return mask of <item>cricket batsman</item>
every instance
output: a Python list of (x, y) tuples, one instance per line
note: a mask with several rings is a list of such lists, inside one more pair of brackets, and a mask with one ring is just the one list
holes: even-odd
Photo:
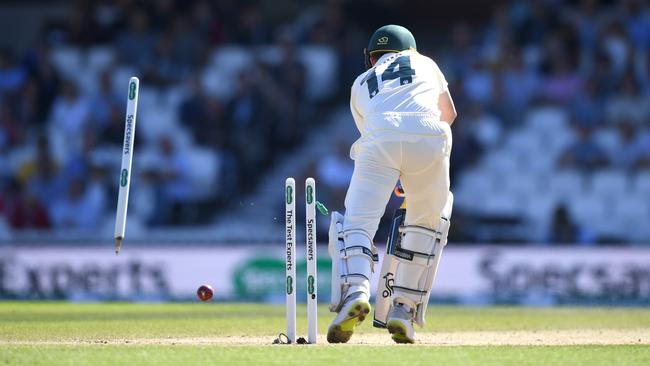
[(355, 329), (370, 313), (370, 281), (378, 255), (372, 241), (394, 186), (400, 181), (406, 196), (406, 214), (399, 220), (383, 261), (377, 296), (374, 325), (387, 328), (396, 343), (413, 343), (415, 339), (414, 323), (424, 326), (424, 315), (442, 250), (446, 244), (453, 197), (450, 192), (449, 170), (452, 136), (450, 127), (457, 115), (444, 75), (433, 60), (418, 53), (415, 40), (410, 31), (400, 25), (385, 25), (374, 32), (364, 53), (368, 70), (357, 77), (351, 89), (350, 109), (361, 136), (351, 147), (351, 157), (356, 165), (345, 200), (345, 215), (333, 212), (329, 235), (329, 253), (333, 262), (331, 311), (338, 313), (329, 328), (327, 338), (329, 343), (345, 343), (350, 339)]

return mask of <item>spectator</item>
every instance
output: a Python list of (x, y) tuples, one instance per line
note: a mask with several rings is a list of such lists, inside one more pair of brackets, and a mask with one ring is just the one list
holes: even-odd
[(638, 126), (646, 122), (650, 117), (650, 101), (648, 96), (641, 94), (640, 89), (631, 71), (625, 75), (621, 83), (620, 91), (612, 96), (606, 104), (605, 111), (608, 121), (613, 122), (623, 120), (633, 123)]
[(181, 66), (179, 69), (179, 76), (186, 75), (191, 67), (195, 68), (200, 66), (201, 62), (204, 58), (204, 49), (203, 44), (206, 42), (196, 30), (194, 26), (187, 17), (179, 15), (175, 17), (172, 23), (171, 36), (171, 42), (173, 50), (173, 60)]
[(498, 5), (494, 7), (491, 23), (484, 28), (481, 33), (481, 49), (484, 59), (491, 64), (498, 64), (511, 54), (511, 49), (513, 45), (513, 36), (510, 31), (511, 22), (507, 6)]
[(583, 85), (580, 93), (573, 97), (570, 107), (571, 114), (575, 121), (585, 128), (596, 128), (604, 124), (604, 111), (602, 98), (599, 97), (597, 87), (597, 81), (593, 78), (588, 78)]
[(19, 141), (22, 134), (22, 130), (24, 127), (19, 123), (9, 102), (2, 99), (0, 99), (0, 152), (5, 148), (10, 148), (16, 146)]
[(523, 116), (523, 112), (528, 106), (537, 96), (541, 81), (534, 69), (525, 65), (520, 52), (515, 52), (513, 56), (509, 58), (504, 71), (501, 76), (501, 82), (504, 100), (507, 104), (511, 113), (520, 118)]
[(101, 220), (106, 212), (107, 205), (106, 186), (106, 178), (105, 169), (91, 161), (88, 168), (87, 181), (87, 191), (88, 201), (91, 202), (91, 206), (97, 209), (98, 221)]
[(280, 112), (281, 116), (278, 120), (278, 125), (275, 131), (274, 142), (273, 146), (292, 146), (299, 141), (309, 127), (305, 99), (305, 68), (302, 62), (298, 58), (296, 52), (296, 46), (292, 39), (286, 39), (281, 43), (282, 55), (282, 59), (279, 64), (271, 69), (273, 77), (284, 98), (283, 98), (287, 106)]
[(169, 87), (171, 85), (175, 85), (183, 75), (184, 71), (183, 67), (177, 62), (174, 53), (173, 38), (169, 35), (164, 35), (157, 40), (152, 61), (145, 69), (145, 80), (148, 84), (163, 88)]
[(562, 156), (560, 162), (560, 167), (568, 167), (587, 171), (591, 171), (605, 166), (609, 163), (605, 152), (592, 138), (592, 130), (584, 127), (578, 127), (578, 140), (565, 151)]
[(619, 76), (614, 72), (611, 59), (608, 55), (601, 51), (596, 53), (594, 64), (595, 62), (595, 66), (591, 76), (596, 80), (597, 87), (596, 88), (599, 96), (606, 99), (611, 97), (617, 89), (619, 82)]
[(346, 30), (348, 27), (345, 17), (345, 11), (342, 1), (334, 0), (323, 1), (324, 5), (317, 10), (318, 18), (310, 32), (309, 36), (309, 40), (314, 43), (325, 44), (336, 44), (345, 37)]
[(581, 88), (582, 83), (581, 78), (576, 71), (571, 68), (568, 60), (561, 58), (559, 59), (553, 59), (551, 63), (551, 72), (545, 79), (542, 86), (542, 93), (546, 100), (563, 104), (576, 97), (577, 94)]
[(650, 170), (650, 120), (646, 124), (644, 129), (637, 136), (635, 144), (638, 150), (638, 155), (635, 168), (639, 169), (643, 169)]
[(551, 14), (558, 9), (549, 9), (553, 6), (551, 3), (537, 2), (529, 2), (524, 5), (525, 9), (523, 13), (522, 21), (515, 33), (519, 35), (521, 44), (540, 44), (546, 40), (551, 30), (556, 27), (558, 20)]
[(67, 81), (63, 83), (61, 95), (55, 99), (49, 119), (49, 125), (52, 129), (52, 131), (58, 138), (57, 143), (64, 149), (64, 155), (71, 153), (79, 148), (79, 140), (77, 137), (80, 131), (84, 130), (89, 120), (91, 109), (91, 105), (89, 99), (81, 95), (76, 84), (71, 81)]
[(41, 119), (39, 101), (40, 97), (39, 93), (38, 84), (34, 78), (28, 79), (23, 88), (21, 98), (15, 104), (15, 108), (19, 119), (22, 123), (23, 127), (29, 128), (40, 125), (43, 121)]
[(488, 69), (488, 65), (484, 62), (478, 59), (472, 63), (471, 68), (467, 74), (463, 82), (463, 90), (470, 101), (477, 103), (489, 103), (492, 97), (492, 91), (494, 87), (493, 73)]
[(164, 29), (170, 25), (175, 15), (178, 11), (176, 2), (173, 0), (160, 0), (152, 3), (150, 11), (147, 12), (150, 16), (149, 21), (151, 28), (158, 29)]
[(454, 123), (454, 141), (453, 154), (451, 154), (450, 169), (450, 176), (452, 183), (460, 172), (469, 167), (475, 166), (479, 162), (481, 157), (484, 152), (481, 145), (476, 139), (471, 127), (464, 123), (464, 115), (459, 113), (459, 118), (460, 120)]
[(627, 36), (630, 40), (631, 46), (635, 47), (638, 52), (646, 52), (650, 44), (650, 22), (647, 16), (647, 11), (641, 1), (637, 0), (628, 0), (623, 4), (624, 12), (624, 25)]
[(61, 80), (56, 70), (49, 60), (45, 60), (39, 64), (33, 72), (33, 77), (37, 85), (38, 93), (37, 99), (38, 101), (34, 107), (37, 109), (34, 111), (36, 124), (42, 125), (47, 122), (51, 112), (52, 105), (57, 98), (61, 89)]
[(160, 140), (156, 156), (159, 156), (155, 170), (157, 174), (158, 194), (156, 216), (153, 223), (158, 225), (171, 224), (180, 224), (182, 220), (180, 216), (180, 211), (184, 204), (188, 202), (190, 195), (190, 181), (189, 162), (186, 155), (177, 150), (172, 139), (168, 136), (163, 136)]
[(577, 29), (579, 43), (583, 58), (582, 59), (585, 69), (592, 67), (590, 58), (592, 58), (597, 45), (599, 32), (600, 18), (597, 7), (597, 0), (582, 0), (574, 15), (572, 22)]
[(451, 49), (443, 56), (441, 68), (445, 71), (445, 75), (449, 75), (448, 80), (451, 83), (457, 81), (467, 75), (476, 59), (479, 57), (476, 47), (473, 43), (472, 36), (472, 29), (466, 24), (460, 23), (453, 26), (451, 32)]
[(346, 141), (342, 139), (337, 143), (335, 150), (317, 162), (317, 175), (325, 187), (328, 194), (325, 201), (328, 202), (335, 202), (342, 204), (350, 182), (354, 168), (354, 164), (350, 158), (350, 144)]
[(114, 92), (111, 77), (113, 70), (109, 69), (100, 73), (98, 80), (99, 83), (97, 92), (93, 96), (90, 101), (91, 108), (90, 117), (96, 128), (105, 128), (109, 123), (111, 116), (111, 109), (112, 105), (123, 105), (124, 97)]
[[(226, 115), (228, 133), (231, 137), (227, 148), (235, 154), (241, 169), (238, 181), (243, 189), (248, 189), (250, 184), (246, 177), (258, 172), (267, 156), (268, 128), (276, 123), (276, 117), (266, 98), (273, 95), (279, 100), (278, 104), (284, 100), (277, 87), (262, 65), (257, 65), (255, 71), (239, 74), (234, 96), (227, 107), (225, 115)], [(275, 108), (279, 108), (276, 103)]]
[(62, 229), (85, 230), (91, 230), (97, 228), (105, 208), (102, 201), (92, 192), (88, 190), (86, 183), (80, 179), (74, 179), (68, 187), (66, 193), (54, 201), (51, 211), (51, 216), (56, 227)]
[(194, 29), (197, 29), (202, 40), (206, 40), (212, 45), (217, 45), (223, 41), (224, 33), (222, 28), (223, 24), (221, 17), (217, 15), (212, 2), (208, 0), (200, 0), (195, 3), (192, 9), (192, 18), (191, 23)]
[[(122, 146), (124, 138), (124, 128), (125, 124), (124, 115), (124, 109), (119, 105), (114, 103), (109, 105), (109, 117), (107, 125), (101, 130), (102, 142), (107, 145), (118, 146)], [(138, 139), (139, 134), (136, 134), (136, 139)]]
[(8, 49), (0, 49), (0, 99), (8, 93), (14, 93), (18, 91), (26, 81), (26, 72), (23, 67), (16, 63), (14, 57)]
[(610, 160), (612, 161), (614, 166), (628, 171), (634, 169), (642, 158), (644, 151), (642, 142), (639, 138), (643, 136), (637, 136), (637, 131), (634, 125), (628, 122), (621, 122), (618, 126), (620, 144), (614, 152), (613, 152)]
[(194, 138), (197, 143), (204, 146), (209, 146), (218, 148), (222, 150), (226, 148), (229, 132), (225, 127), (225, 120), (223, 106), (220, 100), (215, 96), (207, 96), (199, 77), (195, 75), (188, 83), (189, 94), (180, 104), (178, 114), (179, 120), (194, 133)]
[(90, 162), (97, 151), (97, 139), (93, 130), (87, 129), (79, 132), (81, 142), (81, 146), (79, 150), (72, 153), (68, 156), (62, 168), (61, 180), (67, 185), (69, 184), (71, 179), (82, 179), (86, 181), (89, 177), (91, 166)]
[(238, 19), (234, 25), (233, 40), (239, 43), (247, 45), (257, 45), (266, 43), (270, 38), (270, 32), (267, 25), (264, 21), (258, 4), (252, 3), (243, 7), (238, 14)]
[(150, 29), (150, 19), (146, 12), (142, 9), (134, 9), (129, 15), (128, 24), (127, 29), (119, 34), (115, 43), (118, 53), (124, 62), (128, 65), (134, 66), (140, 70), (145, 70), (147, 66), (151, 64), (154, 52), (156, 42), (156, 38), (154, 34)]
[(607, 54), (611, 62), (612, 71), (618, 76), (622, 75), (626, 70), (631, 53), (630, 46), (625, 33), (624, 28), (620, 21), (614, 19), (605, 26), (603, 35), (601, 41), (601, 48), (604, 53)]
[(72, 7), (68, 17), (65, 32), (65, 37), (66, 43), (84, 47), (88, 47), (95, 43), (102, 38), (95, 22), (94, 15), (92, 12), (92, 4), (84, 2), (79, 2), (77, 6)]
[(0, 212), (4, 211), (10, 226), (15, 229), (45, 229), (50, 227), (50, 221), (48, 213), (41, 200), (37, 197), (29, 192), (25, 192), (24, 187), (18, 180), (11, 180), (4, 196), (0, 195), (0, 201), (4, 207), (0, 208)]
[(554, 211), (549, 240), (550, 243), (567, 244), (572, 244), (578, 242), (578, 230), (576, 225), (571, 218), (565, 206), (558, 206)]
[(496, 148), (502, 139), (502, 123), (496, 118), (486, 112), (484, 107), (480, 104), (475, 103), (470, 106), (467, 112), (467, 119), (463, 122), (468, 124), (468, 129), (473, 136), (473, 139), (479, 143), (482, 149), (489, 150)]
[[(27, 184), (35, 177), (40, 176), (44, 176), (51, 177), (55, 176), (59, 166), (59, 163), (53, 158), (48, 137), (44, 136), (39, 136), (36, 145), (36, 152), (32, 151), (32, 154), (19, 165), (15, 173), (15, 177), (22, 183)], [(47, 195), (42, 196), (47, 198)]]

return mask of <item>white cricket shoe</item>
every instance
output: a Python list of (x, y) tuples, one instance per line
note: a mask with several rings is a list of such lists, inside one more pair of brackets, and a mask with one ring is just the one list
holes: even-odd
[(367, 295), (361, 292), (357, 292), (348, 296), (342, 308), (333, 321), (328, 330), (327, 337), (327, 341), (330, 343), (345, 343), (349, 341), (356, 327), (363, 322), (370, 312), (371, 308)]
[(393, 339), (396, 343), (415, 343), (415, 333), (413, 325), (413, 313), (407, 310), (406, 306), (402, 304), (397, 304), (392, 307), (388, 317), (388, 321), (386, 326)]

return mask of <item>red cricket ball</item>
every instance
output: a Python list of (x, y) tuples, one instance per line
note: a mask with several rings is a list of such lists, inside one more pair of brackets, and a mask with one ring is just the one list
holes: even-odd
[(206, 284), (203, 284), (198, 288), (197, 293), (198, 298), (202, 301), (208, 301), (213, 298), (214, 292), (211, 286)]

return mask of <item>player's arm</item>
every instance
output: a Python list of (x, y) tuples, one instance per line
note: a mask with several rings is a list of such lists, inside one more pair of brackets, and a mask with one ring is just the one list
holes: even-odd
[(444, 75), (437, 64), (432, 61), (435, 72), (436, 77), (439, 90), (441, 91), (438, 97), (438, 106), (441, 113), (440, 120), (452, 125), (457, 116), (457, 113), (454, 105), (453, 100), (449, 92), (448, 83)]
[(451, 96), (448, 89), (439, 94), (438, 105), (441, 112), (440, 120), (452, 125), (457, 116), (457, 113)]
[(356, 84), (357, 84), (356, 80), (351, 89), (350, 106), (351, 113), (355, 122), (356, 126), (360, 133), (362, 133), (364, 121), (364, 118), (357, 107), (356, 102), (357, 93), (356, 92)]

